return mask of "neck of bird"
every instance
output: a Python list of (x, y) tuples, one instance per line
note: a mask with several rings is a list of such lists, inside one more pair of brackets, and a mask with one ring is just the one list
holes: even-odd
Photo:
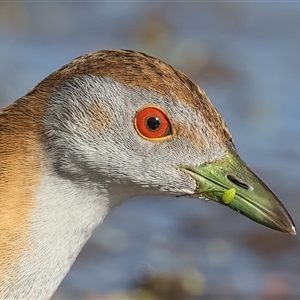
[(0, 181), (0, 299), (49, 299), (55, 291), (66, 274), (95, 227), (102, 222), (109, 210), (109, 200), (114, 199), (114, 195), (109, 195), (106, 188), (92, 183), (80, 184), (74, 182), (72, 178), (55, 173), (45, 159), (46, 154), (41, 144), (40, 120), (44, 103), (33, 97), (19, 99), (16, 103), (0, 112), (0, 125), (1, 129), (0, 142), (1, 161), (0, 168), (1, 178), (5, 179)]
[(101, 195), (98, 189), (91, 187), (89, 189), (75, 185), (71, 181), (48, 175), (42, 178), (36, 195), (36, 203), (38, 203), (31, 213), (29, 231), (24, 238), (30, 239), (25, 243), (28, 245), (17, 261), (8, 261), (9, 266), (6, 269), (4, 274), (0, 274), (0, 299), (49, 299), (55, 291), (66, 274), (95, 227), (102, 222), (108, 211), (108, 197), (103, 190)]

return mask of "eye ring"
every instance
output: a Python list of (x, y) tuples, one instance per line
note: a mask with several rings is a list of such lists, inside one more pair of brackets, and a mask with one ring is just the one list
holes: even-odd
[(172, 132), (171, 125), (169, 119), (165, 113), (159, 108), (154, 106), (150, 106), (144, 108), (137, 112), (135, 119), (135, 128), (139, 135), (144, 138), (150, 140), (161, 140), (172, 136)]

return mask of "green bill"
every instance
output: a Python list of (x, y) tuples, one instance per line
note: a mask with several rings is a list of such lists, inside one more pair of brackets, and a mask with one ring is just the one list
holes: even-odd
[(195, 179), (197, 183), (196, 193), (201, 197), (221, 203), (246, 216), (256, 222), (279, 231), (290, 233), (296, 235), (296, 230), (293, 221), (287, 211), (279, 200), (272, 192), (247, 166), (233, 149), (228, 151), (222, 159), (202, 166), (194, 167), (185, 166), (180, 168), (185, 172)]

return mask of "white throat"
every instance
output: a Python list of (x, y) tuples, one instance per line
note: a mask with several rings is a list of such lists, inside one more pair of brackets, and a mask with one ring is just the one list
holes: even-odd
[(17, 278), (17, 287), (12, 291), (8, 291), (4, 298), (15, 299), (49, 299), (55, 291), (68, 271), (87, 240), (91, 235), (94, 228), (103, 221), (108, 211), (108, 197), (97, 189), (92, 187), (87, 188), (78, 186), (73, 183), (69, 180), (61, 179), (56, 176), (45, 176), (42, 180), (37, 192), (36, 197), (38, 205), (32, 215), (32, 230), (30, 234), (30, 242), (31, 248), (18, 266), (18, 274), (22, 274), (21, 278)]

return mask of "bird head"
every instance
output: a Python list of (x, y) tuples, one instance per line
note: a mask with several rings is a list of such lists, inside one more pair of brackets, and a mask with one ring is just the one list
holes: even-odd
[(133, 51), (118, 50), (116, 51), (101, 51), (80, 57), (49, 76), (28, 94), (32, 99), (47, 94), (41, 126), (41, 134), (49, 167), (53, 173), (70, 180), (79, 185), (96, 187), (108, 194), (112, 207), (119, 203), (120, 199), (143, 194), (168, 194), (213, 200), (235, 210), (257, 222), (274, 229), (295, 234), (295, 227), (288, 213), (280, 202), (264, 183), (253, 173), (239, 157), (236, 151), (231, 134), (223, 119), (214, 107), (203, 90), (182, 73), (158, 59)]

